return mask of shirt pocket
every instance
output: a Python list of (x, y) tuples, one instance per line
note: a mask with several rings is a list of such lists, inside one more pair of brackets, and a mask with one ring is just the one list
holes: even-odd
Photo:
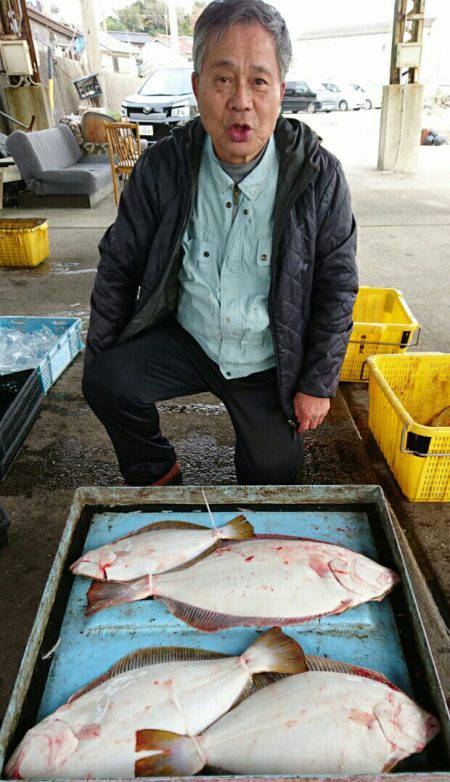
[(212, 275), (212, 269), (215, 262), (214, 251), (214, 243), (210, 241), (203, 241), (196, 238), (193, 238), (183, 241), (183, 248), (184, 252), (183, 263), (183, 268), (188, 279), (194, 280), (201, 280), (211, 285)]

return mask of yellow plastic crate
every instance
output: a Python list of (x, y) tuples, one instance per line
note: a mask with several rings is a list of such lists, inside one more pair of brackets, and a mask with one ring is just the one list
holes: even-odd
[(12, 219), (0, 219), (0, 266), (27, 267), (36, 266), (50, 255), (47, 219), (41, 218), (16, 218)]
[(445, 502), (450, 501), (450, 426), (434, 427), (430, 425), (434, 418), (450, 404), (450, 354), (434, 353), (410, 353), (412, 354), (377, 356), (368, 359), (367, 364), (369, 371), (369, 426), (395, 477), (405, 495), (410, 501)]
[(394, 354), (404, 352), (407, 346), (415, 346), (418, 342), (420, 331), (419, 323), (413, 316), (401, 292), (392, 288), (377, 288), (361, 286), (358, 293), (353, 312), (354, 326), (341, 371), (340, 380), (346, 382), (367, 382), (368, 378), (366, 369), (364, 365), (367, 358), (377, 354)]

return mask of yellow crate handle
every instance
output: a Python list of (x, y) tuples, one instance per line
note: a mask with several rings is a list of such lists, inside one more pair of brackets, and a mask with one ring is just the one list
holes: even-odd
[(450, 456), (450, 452), (432, 453), (421, 453), (408, 448), (407, 443), (406, 437), (408, 433), (409, 425), (405, 424), (402, 429), (400, 448), (401, 452), (406, 454), (415, 455), (422, 458), (437, 457), (446, 457)]
[[(396, 343), (391, 342), (371, 341), (366, 340), (362, 339), (356, 340), (349, 340), (350, 344), (376, 345), (389, 346), (402, 347), (409, 348), (416, 347), (419, 343), (420, 336), (421, 332), (421, 327), (419, 323), (416, 332), (416, 341), (413, 343), (407, 343), (406, 345), (402, 345), (402, 343), (394, 342)], [(408, 329), (404, 329), (404, 331), (408, 331)]]

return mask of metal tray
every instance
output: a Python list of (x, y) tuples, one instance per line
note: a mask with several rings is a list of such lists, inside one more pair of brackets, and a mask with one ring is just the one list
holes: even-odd
[[(196, 523), (210, 524), (200, 488), (195, 487), (158, 488), (152, 489), (106, 489), (84, 488), (77, 491), (55, 560), (47, 583), (0, 734), (0, 767), (28, 728), (67, 700), (70, 694), (109, 667), (123, 655), (143, 646), (182, 645), (237, 654), (255, 637), (255, 629), (238, 627), (212, 634), (197, 631), (171, 616), (161, 603), (149, 600), (109, 609), (86, 620), (82, 614), (89, 581), (73, 577), (66, 567), (86, 549), (97, 546), (161, 517), (186, 518)], [(301, 535), (340, 543), (397, 569), (403, 582), (385, 601), (358, 606), (345, 614), (286, 628), (287, 633), (298, 639), (307, 654), (318, 654), (377, 669), (440, 718), (443, 732), (424, 752), (401, 763), (393, 777), (412, 772), (417, 780), (450, 778), (438, 772), (450, 770), (450, 718), (427, 636), (414, 582), (411, 553), (394, 519), (390, 517), (381, 488), (370, 486), (290, 487), (207, 487), (205, 491), (218, 524), (229, 518), (237, 509), (244, 508), (257, 531)], [(57, 644), (54, 654), (45, 656)]]

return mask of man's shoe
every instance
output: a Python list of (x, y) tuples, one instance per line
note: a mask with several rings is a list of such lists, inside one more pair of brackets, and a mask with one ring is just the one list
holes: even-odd
[(179, 462), (177, 460), (169, 471), (157, 481), (151, 484), (153, 486), (173, 486), (182, 484), (182, 476)]
[(174, 464), (166, 474), (156, 481), (152, 483), (135, 483), (131, 484), (125, 480), (124, 485), (129, 487), (136, 486), (173, 486), (182, 484), (182, 475), (179, 463), (177, 459)]

